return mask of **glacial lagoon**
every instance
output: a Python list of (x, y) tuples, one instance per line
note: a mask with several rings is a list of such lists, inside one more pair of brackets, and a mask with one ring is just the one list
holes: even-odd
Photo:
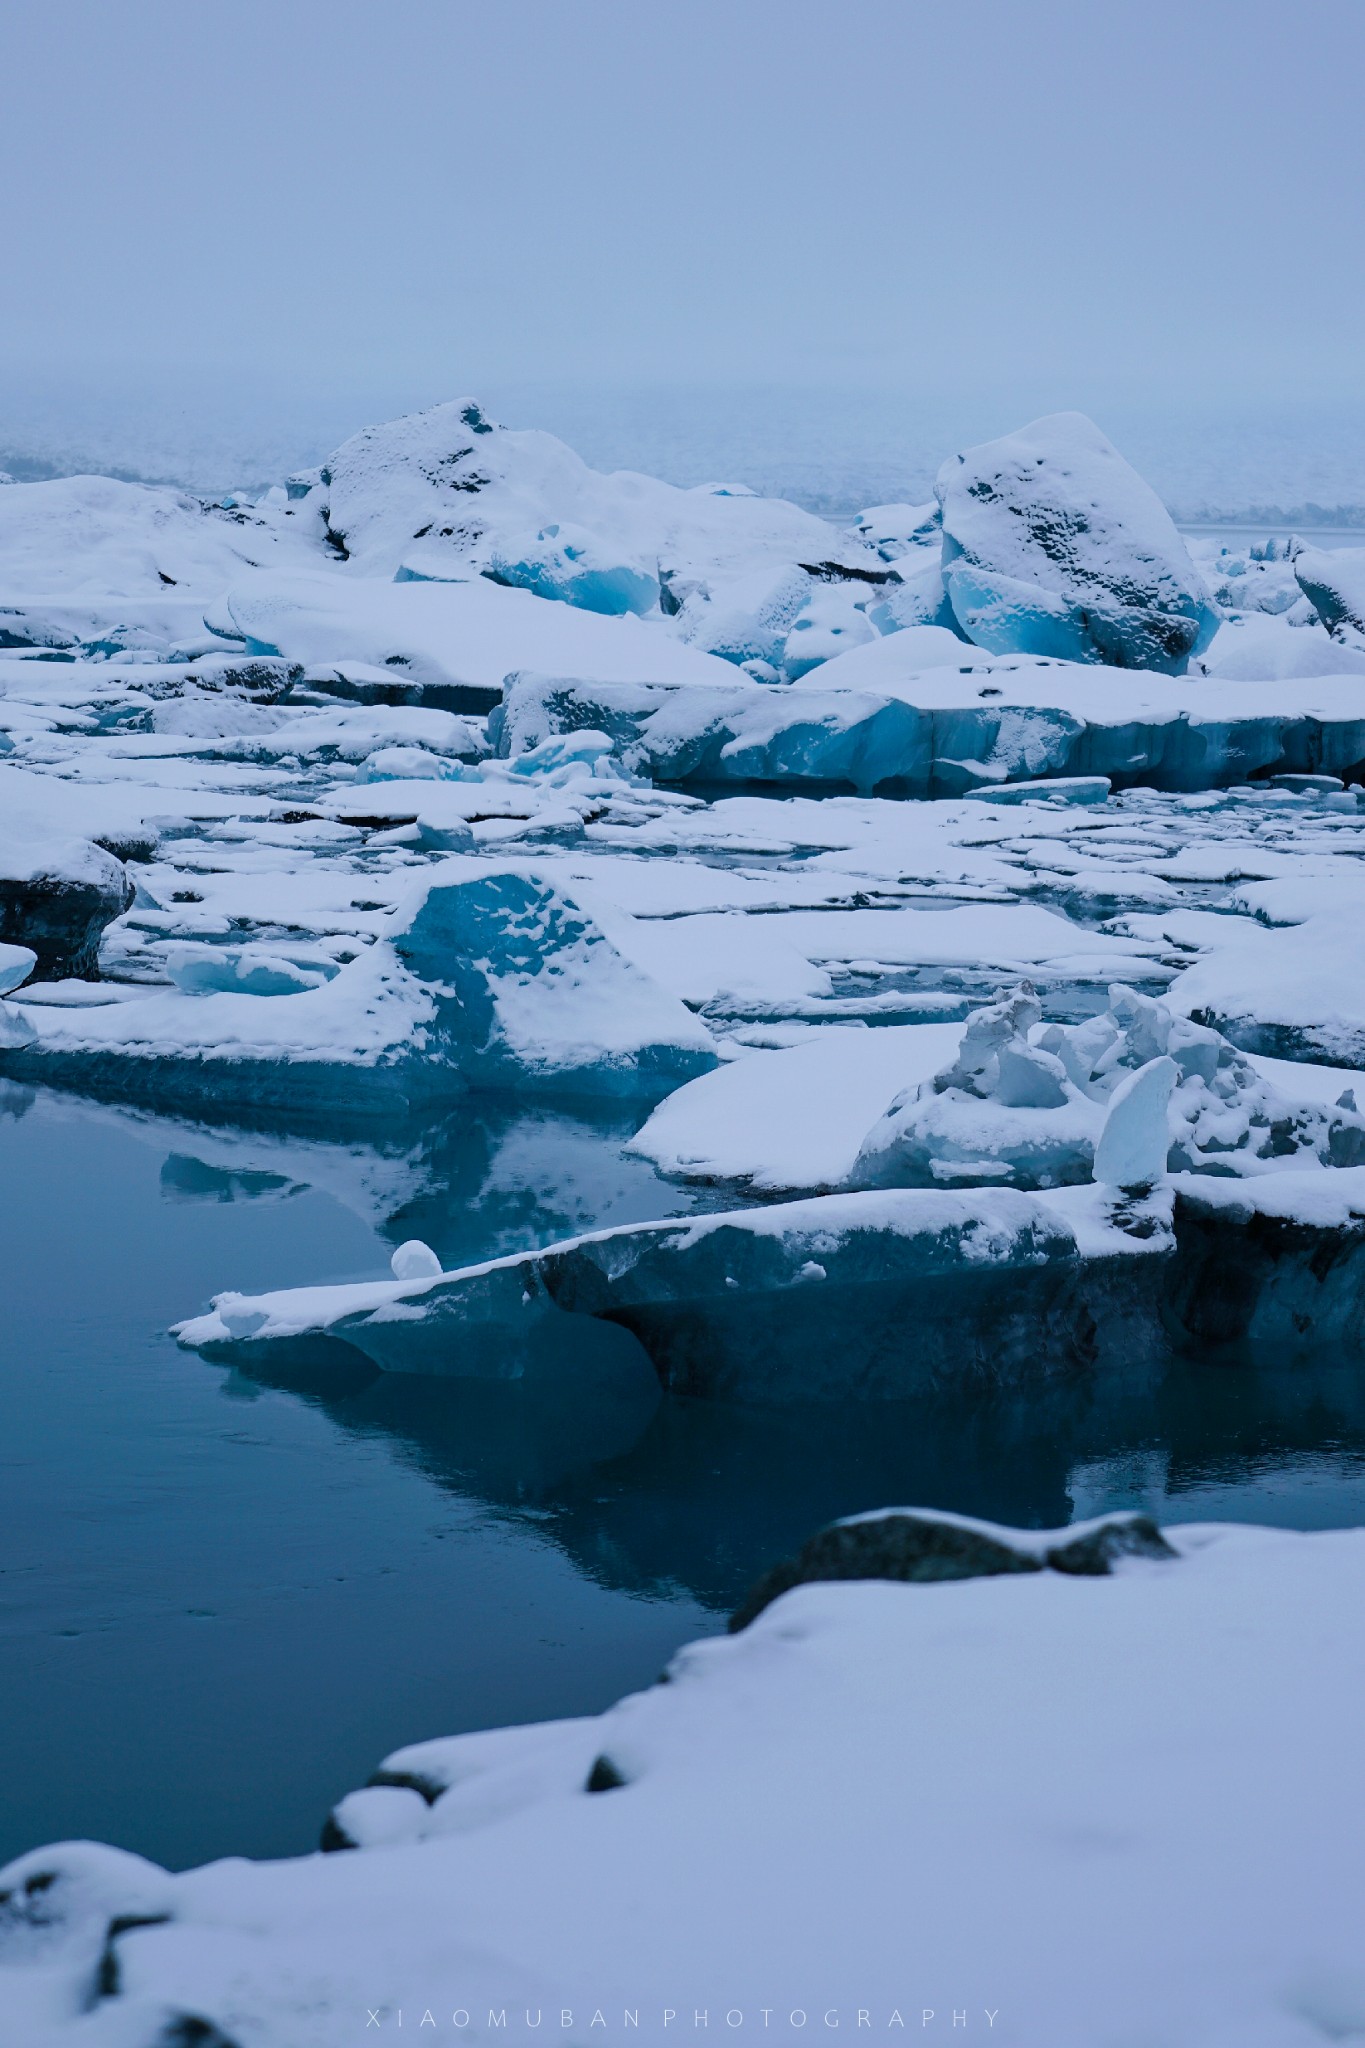
[(622, 1150), (632, 1119), (461, 1105), (441, 1130), (385, 1149), (194, 1125), (8, 1083), (0, 1128), (9, 1282), (0, 1339), (0, 1707), (10, 1762), (0, 1856), (71, 1835), (110, 1839), (175, 1868), (226, 1855), (293, 1855), (313, 1847), (328, 1807), (392, 1748), (427, 1735), (596, 1711), (652, 1680), (682, 1642), (719, 1630), (760, 1571), (831, 1517), (902, 1500), (1040, 1528), (1122, 1507), (1146, 1507), (1162, 1521), (1248, 1521), (1318, 1529), (1365, 1520), (1365, 1406), (1357, 1367), (1325, 1357), (1184, 1359), (1100, 1396), (1091, 1385), (996, 1401), (744, 1406), (664, 1396), (656, 1406), (581, 1414), (570, 1401), (485, 1383), (383, 1375), (355, 1385), (271, 1385), (177, 1349), (166, 1328), (231, 1278), (246, 1289), (373, 1278), (401, 1239), (421, 1235), (451, 1266), (603, 1225), (681, 1212), (716, 1194), (678, 1189)]

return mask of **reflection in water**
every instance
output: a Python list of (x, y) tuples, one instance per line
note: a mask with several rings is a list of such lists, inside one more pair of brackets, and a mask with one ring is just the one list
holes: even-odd
[(1121, 1506), (1146, 1506), (1167, 1521), (1235, 1516), (1299, 1526), (1337, 1525), (1365, 1514), (1365, 1389), (1354, 1365), (1291, 1365), (1243, 1356), (1211, 1363), (1181, 1358), (1108, 1387), (1088, 1381), (966, 1401), (940, 1397), (833, 1408), (827, 1402), (748, 1407), (663, 1396), (605, 1373), (586, 1401), (571, 1371), (560, 1384), (531, 1386), (360, 1373), (360, 1385), (302, 1391), (347, 1431), (387, 1436), (438, 1485), (517, 1517), (531, 1514), (596, 1581), (629, 1592), (659, 1593), (680, 1586), (717, 1613), (731, 1609), (763, 1569), (829, 1519), (885, 1504), (934, 1506), (1022, 1526), (1051, 1527)]
[(1357, 1370), (1319, 1361), (1187, 1360), (1045, 1385), (1027, 1396), (753, 1408), (664, 1397), (634, 1338), (610, 1325), (565, 1316), (521, 1385), (381, 1376), (358, 1355), (345, 1370), (280, 1369), (274, 1386), (176, 1351), (164, 1332), (219, 1287), (262, 1288), (375, 1277), (393, 1244), (417, 1235), (452, 1265), (544, 1243), (583, 1228), (686, 1212), (727, 1198), (673, 1188), (623, 1151), (631, 1114), (458, 1104), (440, 1124), (362, 1138), (268, 1125), (242, 1131), (0, 1085), (0, 1172), (7, 1187), (5, 1314), (0, 1320), (0, 1710), (8, 1762), (0, 1857), (41, 1840), (95, 1834), (172, 1863), (309, 1848), (328, 1805), (399, 1743), (497, 1722), (593, 1711), (654, 1677), (673, 1647), (724, 1618), (759, 1572), (831, 1517), (879, 1506), (924, 1503), (1034, 1526), (1140, 1502), (1168, 1520), (1234, 1516), (1309, 1526), (1365, 1520), (1365, 1402)]

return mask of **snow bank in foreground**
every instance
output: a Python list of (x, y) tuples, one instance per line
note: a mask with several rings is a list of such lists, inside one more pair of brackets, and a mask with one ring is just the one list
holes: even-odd
[(1365, 2030), (1358, 1874), (1365, 1794), (1356, 1762), (1365, 1637), (1342, 1620), (1365, 1606), (1365, 1535), (1187, 1525), (1165, 1531), (1174, 1559), (1119, 1557), (1108, 1577), (1033, 1569), (947, 1584), (805, 1584), (783, 1595), (741, 1633), (682, 1650), (661, 1685), (594, 1718), (424, 1743), (389, 1758), (379, 1786), (343, 1802), (337, 1818), (375, 1847), (269, 1865), (230, 1860), (177, 1876), (115, 1851), (77, 1843), (34, 1852), (4, 1874), (2, 2002), (10, 2038), (30, 2048), (151, 2048), (170, 2041), (313, 2048), (369, 2039), (598, 2039), (823, 2038), (835, 2025), (856, 2038), (963, 2038), (1037, 2048), (1147, 2042), (1182, 2048), (1315, 2048)]

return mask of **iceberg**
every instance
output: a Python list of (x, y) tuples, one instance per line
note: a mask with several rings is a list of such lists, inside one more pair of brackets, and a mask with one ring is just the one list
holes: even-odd
[(783, 642), (781, 665), (788, 679), (795, 681), (831, 659), (878, 638), (877, 629), (866, 615), (866, 589), (846, 583), (815, 583)]
[(1365, 1122), (1353, 1108), (1293, 1098), (1282, 1093), (1219, 1034), (1174, 1013), (1165, 1003), (1121, 985), (1110, 986), (1108, 1010), (1074, 1026), (1043, 1022), (1040, 1001), (1027, 983), (1014, 994), (969, 1016), (956, 1057), (933, 1076), (903, 1091), (866, 1135), (849, 1180), (859, 1186), (998, 1184), (1040, 1189), (1095, 1179), (1122, 1190), (1153, 1185), (1166, 1170), (1237, 1175), (1285, 1171), (1306, 1165), (1352, 1166), (1365, 1156)]
[(867, 508), (854, 520), (854, 530), (888, 562), (897, 562), (931, 547), (937, 551), (941, 534), (941, 511), (936, 499), (917, 504), (896, 502)]
[(1213, 635), (1219, 618), (1173, 522), (1158, 499), (1085, 415), (1065, 412), (1039, 420), (1013, 434), (968, 450), (944, 463), (935, 486), (943, 517), (942, 569), (954, 615), (968, 639), (996, 653), (1026, 653), (1178, 674)]
[(465, 862), (457, 856), (395, 910), (383, 936), (331, 972), (254, 948), (181, 947), (171, 956), (178, 985), (99, 1007), (29, 1005), (33, 1037), (4, 1053), (8, 1070), (141, 1095), (187, 1095), (215, 1110), (240, 1105), (390, 1114), (395, 1103), (426, 1102), (464, 1087), (659, 1096), (716, 1061), (707, 1028), (616, 950), (587, 912), (532, 872)]
[(1365, 548), (1322, 550), (1304, 548), (1294, 555), (1292, 566), (1297, 584), (1329, 632), (1340, 635), (1342, 627), (1357, 635), (1365, 635)]
[(867, 617), (881, 634), (924, 626), (950, 631), (961, 647), (967, 644), (950, 600), (938, 553), (925, 560), (925, 550), (919, 550), (893, 562), (888, 580), (876, 598), (866, 605)]
[(1309, 893), (1326, 906), (1297, 923), (1272, 930), (1241, 929), (1228, 943), (1212, 947), (1173, 982), (1168, 993), (1172, 1009), (1220, 1032), (1244, 1052), (1365, 1069), (1365, 933), (1357, 906), (1347, 898), (1340, 911), (1331, 906), (1331, 888), (1320, 885)]
[(24, 983), (37, 963), (36, 953), (29, 947), (0, 942), (0, 998)]
[(491, 581), (607, 615), (648, 614), (660, 605), (659, 575), (636, 563), (620, 560), (585, 530), (554, 522), (523, 543), (505, 542), (491, 552), (482, 572)]
[(1155, 1311), (1135, 1315), (1134, 1268), (1154, 1273), (1170, 1249), (1169, 1208), (1153, 1207), (1139, 1231), (1011, 1189), (942, 1192), (918, 1189), (841, 1194), (667, 1222), (626, 1225), (413, 1283), (383, 1281), (253, 1296), (225, 1292), (207, 1314), (176, 1326), (179, 1342), (219, 1357), (258, 1360), (270, 1354), (367, 1358), (384, 1372), (519, 1378), (532, 1349), (579, 1317), (605, 1322), (631, 1334), (667, 1391), (714, 1400), (886, 1399), (934, 1388), (964, 1390), (1040, 1384), (1102, 1353), (1116, 1362), (1146, 1357), (1165, 1344)]
[(1144, 786), (1184, 793), (1246, 785), (1254, 776), (1301, 772), (1359, 779), (1365, 758), (1365, 724), (1357, 677), (1344, 674), (1318, 680), (1307, 703), (1303, 684), (1137, 675), (1092, 664), (997, 660), (933, 627), (916, 627), (868, 642), (819, 664), (790, 685), (742, 677), (719, 661), (703, 690), (688, 681), (609, 684), (573, 676), (561, 667), (510, 674), (489, 730), (499, 754), (514, 754), (558, 732), (588, 727), (609, 733), (626, 768), (658, 783), (703, 786), (730, 783), (773, 784), (797, 794), (839, 790), (919, 797), (959, 796), (987, 785), (1107, 777), (1116, 790)]
[(1123, 1078), (1109, 1099), (1105, 1120), (1094, 1148), (1093, 1172), (1096, 1181), (1126, 1195), (1147, 1193), (1165, 1175), (1170, 1142), (1168, 1111), (1172, 1091), (1181, 1074), (1174, 1059), (1162, 1054)]
[(692, 646), (739, 666), (762, 663), (776, 680), (782, 666), (787, 637), (811, 597), (812, 579), (805, 571), (788, 565), (773, 569), (767, 567), (744, 576), (694, 583), (684, 597), (673, 580), (666, 586), (680, 636)]
[(134, 886), (120, 860), (87, 839), (34, 837), (0, 837), (0, 941), (30, 949), (44, 977), (85, 976), (96, 972), (101, 933), (133, 902)]
[(787, 1049), (754, 1051), (686, 1084), (657, 1106), (628, 1149), (652, 1161), (662, 1173), (686, 1179), (742, 1184), (758, 1195), (834, 1190), (849, 1183), (864, 1136), (894, 1098), (913, 1082), (931, 1077), (954, 1053), (963, 1033), (960, 1023), (929, 1024), (860, 1029), (829, 1026), (808, 1042)]
[(550, 600), (527, 589), (505, 589), (472, 573), (468, 581), (408, 580), (401, 582), (318, 571), (277, 579), (263, 574), (232, 586), (227, 597), (228, 612), (251, 654), (279, 655), (309, 671), (358, 664), (367, 671), (387, 671), (394, 683), (420, 686), (421, 700), (452, 711), (486, 711), (498, 701), (505, 675), (517, 669), (567, 669), (601, 682), (733, 683), (732, 668), (681, 642), (659, 624), (630, 616), (613, 617)]
[[(558, 527), (589, 568), (617, 578), (596, 592), (624, 594), (620, 569), (663, 581), (691, 581), (791, 563), (881, 566), (864, 541), (789, 503), (703, 486), (686, 490), (634, 473), (601, 474), (548, 432), (503, 428), (467, 398), (364, 429), (329, 456), (318, 486), (329, 532), (346, 554), (349, 571), (390, 578), (402, 568), (425, 576), (473, 573), (503, 564), (531, 569), (541, 545), (527, 540)], [(563, 555), (558, 565), (547, 556), (544, 569), (556, 597), (573, 593), (573, 564)]]

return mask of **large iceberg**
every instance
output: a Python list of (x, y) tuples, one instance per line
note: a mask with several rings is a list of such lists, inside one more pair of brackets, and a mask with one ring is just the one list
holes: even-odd
[[(789, 503), (703, 486), (687, 491), (635, 473), (600, 474), (548, 432), (502, 428), (472, 400), (463, 399), (365, 429), (330, 455), (315, 488), (331, 533), (356, 569), (368, 575), (412, 574), (437, 577), (484, 571), (545, 591), (547, 577), (555, 595), (595, 609), (620, 610), (623, 594), (642, 599), (633, 577), (700, 578), (770, 563), (881, 565), (862, 540)], [(553, 560), (542, 553), (566, 536), (586, 566), (580, 579), (562, 545)]]
[(248, 1363), (305, 1356), (321, 1365), (363, 1358), (387, 1372), (517, 1379), (525, 1375), (551, 1327), (583, 1316), (623, 1328), (644, 1348), (664, 1389), (697, 1397), (763, 1401), (885, 1399), (936, 1389), (961, 1392), (1043, 1384), (1103, 1357), (1115, 1364), (1158, 1356), (1166, 1343), (1150, 1297), (1171, 1247), (1169, 1194), (1127, 1210), (1100, 1190), (1080, 1189), (1045, 1198), (1004, 1188), (963, 1192), (913, 1189), (840, 1194), (666, 1222), (626, 1225), (415, 1282), (388, 1280), (259, 1295), (219, 1294), (210, 1312), (176, 1326), (181, 1343)]
[(943, 515), (943, 573), (954, 615), (969, 639), (996, 653), (1022, 652), (1179, 674), (1216, 628), (1217, 615), (1184, 543), (1158, 498), (1084, 414), (1062, 413), (1039, 420), (1007, 437), (965, 451), (943, 464), (935, 487)]
[(509, 671), (568, 667), (571, 672), (605, 682), (732, 683), (731, 668), (633, 616), (609, 617), (554, 603), (528, 589), (501, 589), (483, 578), (393, 582), (321, 569), (280, 579), (262, 575), (232, 585), (224, 604), (231, 624), (251, 653), (281, 656), (307, 670), (360, 667), (421, 688), (424, 701), (483, 711), (496, 702)]
[(511, 674), (489, 728), (499, 752), (513, 755), (558, 733), (586, 727), (609, 734), (627, 768), (662, 784), (764, 783), (825, 794), (837, 788), (891, 795), (952, 796), (1012, 782), (1108, 776), (1115, 786), (1193, 791), (1243, 785), (1252, 777), (1281, 773), (1357, 775), (1365, 755), (1365, 719), (1356, 676), (1319, 679), (1308, 698), (1302, 683), (1182, 679), (1038, 659), (998, 661), (931, 628), (917, 628), (850, 649), (809, 670), (790, 686), (738, 675), (718, 661), (707, 672), (716, 689), (653, 681), (598, 683), (557, 668)]
[(1225, 944), (1212, 947), (1171, 985), (1171, 1007), (1217, 1030), (1248, 1052), (1292, 1059), (1310, 1059), (1353, 1068), (1365, 1068), (1365, 935), (1358, 902), (1347, 898), (1338, 912), (1319, 884), (1308, 893), (1324, 906), (1301, 921), (1276, 930), (1235, 929)]

